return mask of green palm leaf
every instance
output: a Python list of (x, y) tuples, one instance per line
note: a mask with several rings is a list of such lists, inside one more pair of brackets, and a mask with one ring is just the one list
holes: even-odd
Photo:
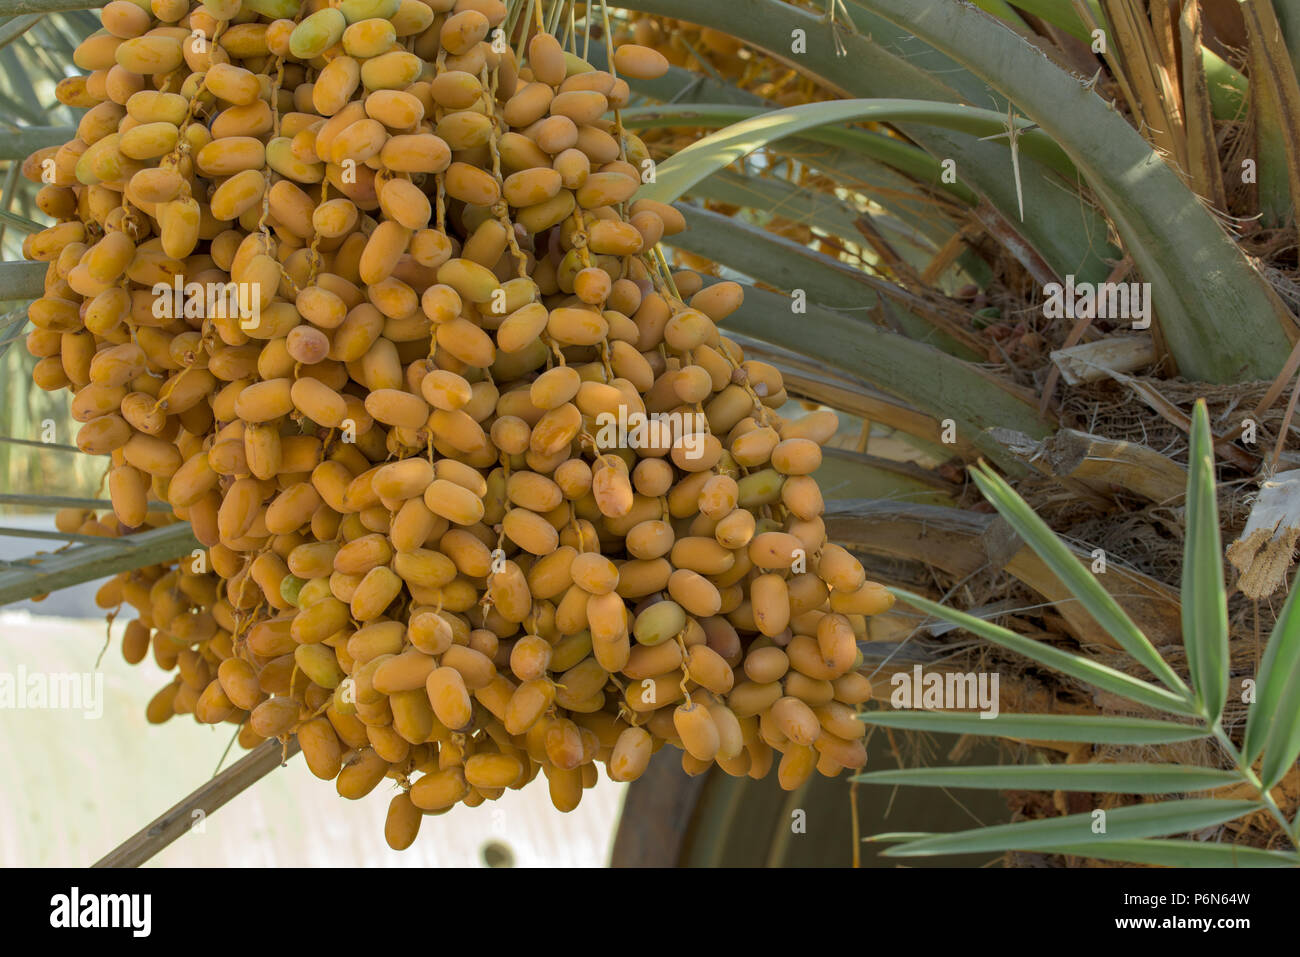
[(40, 297), (44, 292), (44, 281), (48, 266), (43, 262), (0, 262), (0, 301), (13, 301), (28, 300)]
[[(917, 181), (947, 191), (968, 205), (975, 205), (979, 198), (967, 187), (959, 183), (945, 183), (942, 178), (943, 166), (920, 149), (893, 136), (850, 127), (829, 125), (805, 130), (797, 137), (810, 142), (839, 147), (878, 161), (906, 173)], [(671, 105), (631, 108), (621, 113), (625, 126), (636, 129), (683, 126), (717, 129), (727, 132), (741, 123), (784, 112), (766, 107), (725, 104), (694, 104), (689, 106)], [(949, 108), (930, 118), (944, 128), (968, 128), (971, 134), (995, 132), (1006, 124), (1000, 114)], [(1053, 142), (1032, 132), (1026, 133), (1025, 153), (1039, 158), (1065, 176), (1073, 175), (1072, 164)], [(831, 105), (827, 103), (810, 103), (786, 109), (802, 110)], [(784, 133), (754, 148), (761, 148), (785, 138)], [(910, 101), (863, 100), (856, 102), (905, 103)], [(918, 120), (930, 111), (918, 110)], [(830, 101), (836, 104), (851, 103), (856, 101)], [(703, 139), (687, 149), (704, 144)], [(952, 107), (948, 103), (935, 106)]]
[(1182, 680), (1159, 655), (1146, 637), (1116, 601), (1021, 497), (990, 468), (972, 468), (971, 475), (983, 494), (1016, 531), (1069, 589), (1093, 618), (1138, 662), (1172, 690), (1182, 696), (1188, 691)]
[(1300, 753), (1300, 672), (1293, 672), (1286, 676), (1275, 704), (1276, 712), (1268, 726), (1268, 732), (1264, 742), (1260, 776), (1263, 788), (1267, 790), (1275, 786), (1295, 763)]
[[(977, 136), (991, 136), (1006, 131), (1006, 117), (994, 111), (935, 101), (896, 99), (819, 101), (761, 113), (747, 107), (713, 106), (707, 109), (722, 119), (749, 115), (683, 149), (656, 167), (655, 182), (644, 184), (637, 195), (667, 203), (679, 198), (700, 180), (773, 141), (828, 126), (861, 121), (923, 123)], [(672, 125), (693, 124), (708, 118), (704, 107), (677, 109), (664, 121)], [(1059, 158), (1062, 173), (1069, 170), (1069, 164), (1050, 141), (1029, 132), (1022, 134), (1046, 154)], [(871, 134), (853, 137), (854, 143)], [(663, 112), (658, 108), (648, 108), (653, 113)]]
[(29, 14), (15, 17), (0, 25), (0, 46), (5, 46), (21, 37), (42, 19), (42, 14)]
[(16, 565), (8, 570), (0, 571), (0, 605), (115, 574), (178, 558), (202, 547), (187, 522), (155, 528), (118, 538), (104, 538), (62, 553), (43, 556), (38, 563)]
[[(825, 254), (756, 226), (688, 204), (679, 204), (689, 229), (664, 241), (672, 246), (705, 255), (726, 266), (769, 285), (784, 289), (804, 289), (808, 302), (834, 310), (852, 310), (864, 325), (871, 309), (893, 319), (906, 337), (929, 344), (966, 361), (979, 361), (983, 357), (972, 348), (978, 342), (964, 342), (940, 328), (926, 312), (926, 302), (903, 289)], [(952, 330), (965, 339), (965, 329)]]
[(1116, 763), (987, 766), (893, 769), (856, 775), (852, 780), (873, 784), (961, 787), (1002, 790), (1060, 790), (1131, 794), (1166, 794), (1210, 790), (1239, 783), (1240, 777), (1234, 772), (1176, 764)]
[(948, 55), (1009, 97), (1070, 155), (1115, 224), (1129, 254), (1152, 289), (1164, 335), (1182, 373), (1192, 379), (1219, 383), (1275, 376), (1291, 347), (1284, 330), (1295, 324), (1288, 310), (1218, 221), (1124, 117), (1109, 108), (1108, 103), (991, 16), (975, 8), (942, 0), (858, 0), (859, 5), (882, 15)]
[[(692, 191), (692, 195), (707, 200), (740, 206), (755, 211), (764, 222), (768, 216), (779, 216), (808, 226), (841, 240), (857, 235), (860, 222), (867, 221), (890, 241), (900, 256), (919, 272), (924, 270), (937, 252), (936, 245), (915, 221), (868, 210), (827, 192), (812, 191), (774, 176), (748, 175), (724, 169), (702, 181)], [(975, 267), (974, 257), (966, 254), (955, 263), (955, 268)], [(684, 233), (673, 237), (674, 242), (684, 239)], [(947, 235), (954, 231), (950, 224)], [(974, 279), (972, 273), (964, 281)]]
[[(1200, 53), (1208, 82), (1211, 101), (1216, 118), (1232, 120), (1239, 118), (1247, 90), (1246, 78), (1207, 46), (1202, 46)], [(1016, 0), (1017, 6), (1085, 43), (1091, 43), (1092, 38), (1074, 6), (1074, 0)], [(1098, 0), (1085, 0), (1090, 8), (1094, 20), (1099, 24), (1107, 22)]]
[(950, 621), (998, 645), (1069, 675), (1126, 698), (1166, 712), (1190, 716), (1199, 714), (1194, 706), (1183, 697), (1107, 666), (1023, 636), (974, 616), (937, 604), (901, 589), (889, 588), (899, 599), (938, 618)]
[(1262, 808), (1258, 802), (1239, 800), (1194, 799), (1145, 804), (1104, 811), (1104, 833), (1094, 833), (1093, 829), (1102, 819), (1092, 813), (1087, 813), (980, 828), (921, 839), (885, 851), (883, 856), (898, 857), (929, 856), (943, 854), (1033, 850), (1047, 851), (1060, 846), (1078, 847), (1078, 854), (1092, 856), (1094, 847), (1098, 849), (1111, 842), (1185, 833), (1215, 826)]
[(871, 711), (858, 714), (858, 718), (868, 724), (934, 733), (977, 734), (1026, 740), (1087, 742), (1121, 745), (1149, 745), (1182, 742), (1207, 737), (1207, 732), (1201, 728), (1157, 720), (1104, 715), (1058, 715), (1002, 714), (986, 717), (976, 714), (912, 711)]
[(1283, 852), (1262, 850), (1225, 843), (1213, 843), (1179, 839), (1136, 839), (1087, 844), (1067, 844), (1037, 848), (1039, 852), (1086, 857), (1104, 860), (1169, 867), (1188, 867), (1225, 868), (1240, 867), (1263, 868), (1296, 867), (1298, 863), (1294, 857)]
[[(938, 102), (992, 104), (1000, 111), (1006, 100), (952, 60), (895, 28), (890, 33), (903, 36), (890, 50), (869, 27), (853, 33), (840, 30), (839, 37), (848, 55), (836, 55), (833, 28), (817, 13), (777, 0), (745, 0), (742, 12), (733, 4), (703, 4), (695, 0), (622, 0), (622, 7), (673, 17), (724, 31), (831, 87), (859, 97), (911, 97)], [(1106, 241), (1107, 230), (1103, 217), (1071, 189), (1063, 189), (1060, 177), (1029, 157), (1021, 157), (1019, 185), (1006, 146), (938, 127), (906, 122), (899, 129), (936, 159), (952, 159), (961, 179), (989, 201), (991, 214), (1016, 244), (1029, 246), (1059, 275), (1074, 273), (1079, 280), (1101, 281), (1111, 269), (1106, 260), (1115, 254)], [(792, 30), (804, 30), (808, 43), (807, 55), (790, 54)], [(937, 72), (932, 74), (919, 64), (930, 59)], [(1020, 218), (1021, 196), (1024, 208), (1037, 214)], [(852, 10), (857, 21), (862, 9), (860, 4)]]
[[(747, 285), (743, 305), (725, 320), (725, 327), (798, 352), (853, 378), (868, 377), (872, 382), (938, 419), (953, 418), (959, 431), (991, 459), (1011, 470), (1024, 467), (985, 431), (990, 426), (1002, 424), (1041, 438), (1049, 431), (1026, 396), (1006, 387), (990, 374), (928, 345), (810, 303), (804, 316), (792, 317), (790, 297)], [(816, 337), (806, 334), (809, 327), (816, 327)]]
[(1279, 767), (1285, 769), (1300, 755), (1300, 603), (1297, 598), (1298, 590), (1294, 584), (1274, 627), (1261, 662), (1257, 686), (1257, 698), (1250, 710), (1243, 746), (1243, 761), (1252, 765), (1264, 751), (1268, 756), (1268, 777), (1275, 775)]
[(78, 11), (105, 5), (97, 0), (0, 0), (0, 16), (19, 15), (65, 11)]
[(1190, 443), (1186, 525), (1182, 582), (1182, 632), (1193, 686), (1210, 724), (1219, 721), (1226, 699), (1229, 664), (1227, 609), (1222, 570), (1222, 554), (1214, 475), (1214, 452), (1206, 403), (1203, 399), (1196, 402)]

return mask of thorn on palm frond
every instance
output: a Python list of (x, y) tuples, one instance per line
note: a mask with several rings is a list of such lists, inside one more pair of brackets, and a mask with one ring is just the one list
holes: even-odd
[(1024, 222), (1024, 205), (1023, 190), (1019, 157), (1019, 144), (1018, 139), (1021, 134), (1039, 128), (1037, 123), (1032, 123), (1022, 126), (1017, 126), (1014, 107), (1008, 106), (1007, 123), (1007, 131), (980, 138), (984, 140), (992, 140), (1007, 137), (1010, 149), (1013, 173), (1016, 190), (1020, 220)]
[[(844, 5), (843, 0), (827, 0), (827, 10), (823, 19), (830, 23), (837, 57), (844, 57), (848, 55), (848, 50), (842, 39), (841, 30), (845, 30), (848, 34), (852, 35), (856, 33), (856, 28)], [(841, 24), (839, 17), (843, 17), (844, 25)]]

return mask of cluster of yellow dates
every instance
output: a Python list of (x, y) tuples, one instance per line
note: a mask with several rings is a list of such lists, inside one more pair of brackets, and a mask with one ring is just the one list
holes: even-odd
[(660, 76), (668, 66), (658, 52), (630, 43), (612, 53), (613, 72), (595, 70), (525, 16), (510, 25), (501, 0), (222, 0), (113, 0), (75, 58), (88, 75), (61, 83), (59, 98), (87, 110), (72, 141), (28, 158), (42, 209), (60, 222), (28, 239), (27, 256), (49, 263), (44, 295), (30, 307), (37, 384), (70, 391), (82, 450), (108, 456), (113, 517), (64, 512), (60, 528), (109, 535), (169, 521), (158, 501), (189, 523), (204, 548), (182, 561), (117, 575), (100, 593), (103, 606), (133, 605), (122, 651), (178, 672), (147, 706), (151, 722), (181, 714), (238, 725), (241, 745), (296, 736), (311, 771), (354, 800), (394, 780), (386, 837), (398, 849), (414, 841), (422, 816), (494, 799), (544, 773), (556, 808), (574, 809), (602, 762), (616, 781), (635, 780), (665, 741), (682, 749), (685, 769), (763, 777), (776, 762), (783, 787), (866, 762), (855, 707), (871, 696), (857, 647), (866, 619), (892, 602), (847, 551), (827, 542), (815, 471), (837, 418), (828, 410), (787, 422), (781, 375), (720, 334), (716, 324), (741, 305), (741, 286), (669, 271), (655, 244), (685, 227), (675, 208), (634, 197), (644, 175), (644, 147), (617, 122), (631, 78)]

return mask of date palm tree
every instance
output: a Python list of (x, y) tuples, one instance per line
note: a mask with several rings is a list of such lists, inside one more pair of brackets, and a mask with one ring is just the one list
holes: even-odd
[[(1089, 768), (1102, 759), (1124, 771), (986, 775), (982, 783), (1013, 793), (1027, 818), (1103, 805), (1158, 820), (1132, 841), (1240, 824), (1235, 843), (1266, 850), (1289, 845), (1298, 794), (1288, 735), (1266, 749), (1242, 683), (1266, 684), (1256, 662), (1277, 613), (1268, 598), (1284, 586), (1300, 519), (1287, 525), (1287, 484), (1273, 474), (1289, 465), (1299, 341), (1296, 212), (1300, 202), (1300, 12), (1270, 0), (726, 0), (623, 0), (618, 6), (555, 0), (545, 14), (594, 65), (603, 66), (602, 31), (624, 32), (663, 51), (675, 66), (661, 79), (631, 82), (637, 101), (621, 114), (632, 154), (643, 160), (645, 196), (678, 203), (690, 228), (671, 239), (678, 263), (747, 283), (744, 307), (728, 320), (728, 332), (752, 355), (780, 368), (792, 397), (840, 411), (850, 440), (828, 454), (820, 479), (835, 494), (826, 525), (879, 578), (907, 591), (894, 614), (876, 618), (864, 653), (884, 682), (905, 658), (949, 666), (977, 659), (1003, 673), (1004, 702), (1049, 724), (1007, 725), (1006, 737), (1037, 742), (1043, 762)], [(40, 294), (43, 269), (19, 263), (21, 236), (40, 220), (18, 166), (33, 149), (66, 140), (77, 113), (53, 101), (53, 83), (72, 73), (71, 48), (99, 24), (84, 0), (0, 0), (1, 197), (0, 350), (24, 332), (24, 302)], [(1258, 490), (1283, 517), (1245, 537), (1214, 643), (1193, 626), (1218, 564), (1219, 544), (1247, 531), (1248, 495)], [(1153, 675), (1209, 735), (1123, 735), (1114, 722), (1148, 722), (1165, 698), (1125, 698), (1097, 676), (1146, 684)], [(1238, 788), (1215, 807), (1138, 807), (1140, 764), (1169, 765), (1194, 747), (1208, 770), (1156, 781), (1179, 795)], [(12, 418), (30, 388), (20, 349), (4, 360), (5, 435), (21, 436)], [(1058, 678), (1037, 670), (1043, 655), (1071, 655), (1092, 669)], [(135, 559), (146, 564), (193, 547), (181, 528)], [(1216, 863), (1140, 844), (1113, 859)], [(91, 577), (87, 565), (73, 559), (38, 590)], [(933, 624), (934, 601), (963, 612), (959, 632)], [(1039, 852), (1090, 854), (1085, 840), (1034, 843)], [(0, 571), (0, 599), (30, 587)], [(1261, 753), (1282, 762), (1279, 776), (1251, 769)], [(1199, 557), (1191, 583), (1181, 556), (1194, 538)], [(1289, 696), (1276, 692), (1269, 715), (1284, 721)], [(1056, 791), (1054, 803), (1026, 795)]]

